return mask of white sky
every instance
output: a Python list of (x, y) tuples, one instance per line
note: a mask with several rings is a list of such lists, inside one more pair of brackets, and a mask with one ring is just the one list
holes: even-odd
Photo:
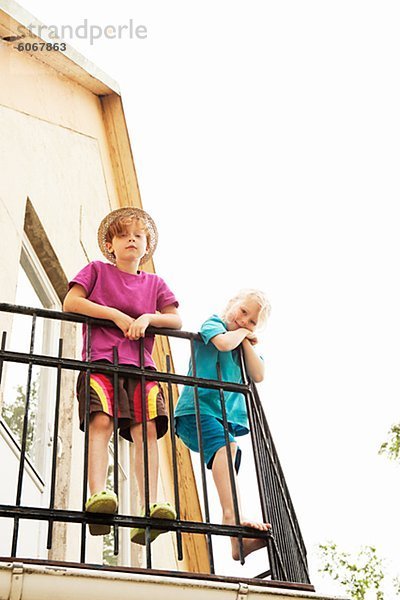
[[(316, 573), (315, 547), (330, 538), (349, 551), (364, 544), (376, 544), (379, 554), (395, 562), (399, 554), (399, 468), (376, 454), (391, 424), (399, 420), (400, 292), (398, 269), (400, 242), (398, 221), (400, 132), (399, 39), (400, 4), (393, 1), (288, 1), (248, 0), (136, 1), (53, 3), (43, 0), (24, 0), (23, 6), (46, 24), (81, 24), (86, 17), (90, 24), (145, 24), (149, 30), (147, 40), (99, 40), (91, 46), (87, 40), (74, 39), (71, 44), (120, 83), (144, 207), (153, 215), (160, 230), (155, 266), (180, 298), (185, 329), (196, 329), (209, 314), (220, 310), (233, 292), (245, 286), (264, 288), (272, 302), (272, 314), (260, 347), (267, 363), (267, 375), (260, 391), (308, 549), (313, 581), (321, 591), (334, 589)], [(250, 575), (264, 570), (263, 566), (242, 571)]]

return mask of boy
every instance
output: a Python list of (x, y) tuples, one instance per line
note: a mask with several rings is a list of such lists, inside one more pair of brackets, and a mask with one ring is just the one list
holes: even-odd
[[(144, 336), (148, 325), (181, 329), (181, 320), (177, 310), (178, 303), (172, 291), (158, 275), (139, 270), (139, 266), (151, 259), (157, 245), (158, 236), (155, 223), (147, 213), (141, 209), (128, 207), (112, 211), (102, 220), (98, 232), (98, 242), (102, 252), (109, 262), (94, 261), (82, 269), (72, 280), (63, 307), (65, 311), (113, 321), (117, 327), (91, 327), (91, 361), (113, 363), (113, 347), (117, 348), (119, 364), (140, 366), (139, 339), (144, 337), (144, 367), (156, 369), (151, 355), (155, 336)], [(113, 513), (117, 511), (118, 500), (114, 492), (106, 490), (106, 480), (108, 464), (108, 444), (113, 431), (114, 399), (113, 378), (109, 375), (98, 373), (93, 369), (90, 378), (90, 406), (88, 472), (88, 480), (91, 495), (86, 504), (86, 511), (91, 512)], [(150, 517), (176, 519), (175, 511), (169, 503), (157, 503), (158, 460), (157, 439), (166, 433), (168, 426), (167, 412), (161, 388), (157, 383), (148, 381), (145, 390), (149, 471), (149, 487)], [(118, 425), (121, 436), (135, 444), (135, 469), (141, 504), (144, 508), (144, 467), (142, 437), (142, 409), (140, 380), (133, 376), (119, 376)], [(79, 404), (80, 428), (84, 429), (85, 401), (85, 375), (82, 371), (78, 378), (77, 389)], [(131, 531), (131, 539), (133, 543), (145, 544), (145, 529), (136, 528)], [(92, 535), (102, 535), (110, 532), (110, 526), (91, 524), (89, 528)], [(90, 360), (86, 353), (86, 326), (83, 331), (83, 360)], [(151, 541), (163, 532), (151, 529)]]

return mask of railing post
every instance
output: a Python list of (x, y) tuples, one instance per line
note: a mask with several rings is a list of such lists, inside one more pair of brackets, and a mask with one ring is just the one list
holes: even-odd
[[(254, 416), (254, 412), (251, 405), (252, 391), (248, 389), (245, 395), (246, 406), (249, 420), (256, 474), (263, 521), (266, 523), (270, 520), (267, 509), (267, 496), (264, 489), (263, 480), (263, 474), (262, 463), (259, 448), (259, 444), (257, 440), (257, 431), (256, 422)], [(270, 569), (272, 579), (279, 579), (276, 561), (276, 549), (271, 534), (267, 538), (267, 549)], [(249, 383), (249, 378), (246, 370), (242, 345), (239, 348), (239, 355), (242, 378), (243, 381), (248, 387)], [(285, 578), (285, 573), (283, 572), (283, 578)]]
[[(85, 406), (84, 429), (84, 466), (83, 479), (82, 502), (82, 510), (84, 513), (87, 499), (88, 471), (89, 434), (90, 416), (90, 386), (91, 368), (88, 366), (85, 370)], [(85, 318), (86, 328), (86, 344), (85, 355), (87, 363), (91, 361), (91, 324), (89, 318)], [(82, 521), (81, 534), (81, 555), (80, 557), (81, 563), (85, 563), (86, 543), (86, 523)]]
[[(149, 519), (150, 513), (149, 472), (149, 461), (148, 450), (147, 427), (147, 416), (146, 393), (146, 378), (144, 372), (145, 367), (144, 362), (144, 338), (139, 338), (140, 361), (141, 377), (140, 375), (141, 395), (142, 421), (142, 432), (143, 454), (144, 472), (145, 516)], [(150, 569), (152, 564), (151, 553), (151, 530), (150, 526), (146, 525), (145, 530), (145, 536), (146, 556), (147, 568)]]
[[(28, 372), (26, 392), (25, 411), (23, 423), (20, 460), (19, 465), (17, 489), (15, 505), (20, 507), (23, 482), (24, 469), (26, 450), (26, 442), (28, 427), (28, 416), (29, 412), (30, 396), (32, 377), (32, 371), (33, 363), (32, 359), (34, 348), (36, 325), (36, 315), (34, 311), (32, 318), (29, 355), (31, 359), (28, 364)], [(15, 517), (12, 544), (11, 555), (12, 557), (16, 556), (17, 545), (18, 541), (19, 523), (19, 519)]]
[[(52, 466), (51, 473), (50, 496), (49, 507), (51, 510), (54, 508), (56, 476), (57, 459), (58, 439), (59, 417), (60, 400), (61, 380), (62, 369), (60, 363), (57, 368), (56, 398), (54, 419), (53, 438)], [(48, 528), (47, 549), (51, 549), (52, 545), (53, 524), (53, 520), (49, 520)], [(58, 356), (61, 360), (63, 345), (63, 341), (60, 337), (59, 341), (58, 352)]]
[[(114, 398), (113, 415), (113, 484), (114, 492), (118, 499), (119, 495), (119, 483), (118, 479), (119, 471), (119, 459), (118, 436), (118, 423), (119, 401), (119, 385), (118, 372), (114, 370), (113, 379), (113, 396)], [(115, 522), (113, 526), (114, 540), (114, 555), (118, 555), (119, 549), (119, 531), (118, 526)], [(119, 362), (118, 351), (117, 347), (113, 347), (113, 366), (118, 367)]]
[[(194, 393), (194, 398), (196, 421), (198, 441), (199, 446), (200, 462), (202, 485), (203, 492), (205, 519), (206, 523), (210, 523), (210, 517), (208, 495), (204, 455), (202, 432), (200, 407), (197, 384), (195, 384), (193, 389)], [(207, 533), (207, 542), (210, 571), (211, 575), (215, 573), (215, 569), (211, 534)], [(190, 347), (192, 370), (193, 377), (197, 378), (197, 370), (194, 345), (194, 339), (192, 335), (190, 338)]]
[[(173, 481), (174, 483), (174, 500), (176, 513), (178, 522), (181, 518), (180, 507), (179, 486), (177, 461), (176, 435), (175, 430), (174, 412), (172, 388), (171, 384), (169, 381), (167, 385), (170, 423), (170, 437), (172, 452)], [(180, 530), (176, 531), (177, 544), (178, 560), (183, 560), (182, 534)], [(166, 355), (166, 367), (167, 373), (171, 373), (171, 359), (169, 355)]]
[[(237, 526), (240, 526), (240, 515), (238, 497), (231, 451), (229, 437), (229, 426), (227, 418), (226, 408), (223, 389), (219, 387), (221, 409), (223, 421), (225, 442), (227, 457), (228, 468), (235, 518), (235, 522)], [(245, 563), (243, 548), (243, 540), (242, 535), (238, 534), (239, 554), (240, 561), (242, 565)], [(217, 363), (217, 373), (218, 381), (222, 381), (221, 372), (221, 367), (219, 361)]]

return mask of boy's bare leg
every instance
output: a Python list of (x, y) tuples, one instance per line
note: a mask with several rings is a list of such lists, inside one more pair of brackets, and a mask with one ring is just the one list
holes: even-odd
[[(234, 507), (226, 448), (222, 447), (216, 452), (212, 467), (212, 473), (217, 489), (223, 513), (222, 524), (235, 524), (235, 518)], [(266, 540), (259, 538), (243, 538), (243, 553), (245, 557), (254, 551), (266, 546)], [(240, 520), (241, 524), (267, 532), (270, 528), (270, 524)], [(234, 560), (239, 560), (239, 543), (236, 537), (231, 537), (232, 551), (232, 556)], [(234, 464), (237, 448), (237, 446), (233, 441), (230, 446), (233, 464)], [(235, 476), (235, 483), (237, 495), (239, 512), (239, 518), (241, 518), (241, 510), (239, 493), (236, 475)]]
[[(157, 489), (158, 479), (159, 461), (156, 426), (154, 421), (147, 421), (147, 428), (148, 454), (149, 469), (148, 467), (149, 481), (149, 504), (155, 503), (157, 499)], [(135, 457), (134, 461), (135, 467), (135, 472), (139, 493), (141, 506), (145, 506), (144, 477), (144, 463), (143, 440), (143, 428), (141, 423), (131, 426), (131, 433), (135, 446)]]
[(106, 489), (106, 483), (109, 460), (108, 451), (108, 445), (113, 429), (113, 422), (110, 416), (102, 412), (96, 412), (91, 415), (89, 427), (88, 471), (88, 478), (90, 493), (92, 495)]

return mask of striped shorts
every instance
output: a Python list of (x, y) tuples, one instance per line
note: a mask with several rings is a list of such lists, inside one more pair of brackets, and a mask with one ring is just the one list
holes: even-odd
[[(140, 377), (130, 375), (118, 377), (118, 426), (120, 435), (129, 441), (133, 441), (130, 432), (130, 426), (143, 422), (142, 409), (142, 394)], [(114, 416), (114, 396), (113, 375), (91, 372), (90, 377), (90, 399), (89, 406), (90, 414), (97, 412), (102, 412), (112, 417)], [(168, 418), (163, 391), (159, 383), (152, 381), (145, 381), (145, 397), (146, 417), (147, 421), (155, 420), (158, 439), (164, 436), (168, 429)], [(80, 429), (84, 431), (86, 396), (86, 373), (82, 372), (78, 375), (77, 386), (77, 396), (79, 404), (79, 411)]]

